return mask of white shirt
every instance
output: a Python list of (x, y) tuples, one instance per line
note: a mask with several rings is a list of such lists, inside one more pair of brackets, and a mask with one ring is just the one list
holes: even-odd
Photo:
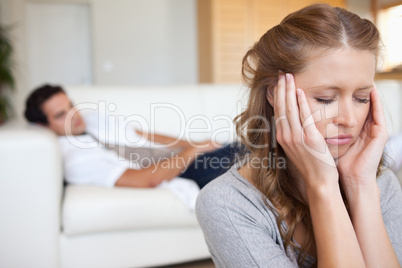
[[(59, 137), (59, 140), (63, 157), (64, 173), (65, 179), (68, 183), (75, 184), (93, 185), (109, 187), (113, 187), (122, 174), (129, 168), (137, 168), (132, 166), (130, 162), (124, 159), (119, 159), (117, 153), (102, 147), (91, 135), (85, 134), (87, 135), (75, 136), (63, 136)], [(71, 143), (71, 137), (84, 143), (95, 143), (99, 145), (92, 148), (87, 148)]]
[[(94, 185), (108, 187), (113, 187), (122, 174), (128, 169), (140, 169), (139, 165), (118, 156), (116, 152), (105, 148), (103, 144), (96, 140), (97, 139), (103, 142), (108, 141), (112, 144), (126, 144), (130, 141), (141, 140), (142, 138), (131, 127), (128, 132), (127, 129), (122, 127), (115, 129), (109, 128), (108, 117), (99, 116), (98, 112), (83, 114), (82, 117), (86, 124), (86, 131), (92, 135), (87, 134), (76, 136), (60, 136), (59, 141), (63, 157), (64, 173), (65, 179), (68, 183), (77, 184)], [(117, 136), (109, 135), (109, 132), (120, 133), (126, 139), (121, 139)], [(141, 142), (147, 146), (149, 142)]]

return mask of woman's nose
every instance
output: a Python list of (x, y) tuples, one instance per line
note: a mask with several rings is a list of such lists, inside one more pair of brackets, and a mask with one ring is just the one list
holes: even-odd
[(339, 101), (338, 104), (338, 112), (337, 116), (334, 117), (333, 122), (333, 123), (338, 125), (342, 125), (346, 127), (351, 128), (355, 127), (357, 124), (357, 119), (355, 113), (355, 108), (352, 101)]

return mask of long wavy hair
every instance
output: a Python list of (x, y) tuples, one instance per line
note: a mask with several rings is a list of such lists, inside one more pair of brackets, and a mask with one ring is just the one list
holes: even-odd
[[(310, 250), (315, 251), (313, 227), (309, 207), (296, 186), (289, 168), (276, 168), (280, 159), (288, 160), (281, 146), (275, 143), (274, 114), (273, 108), (267, 100), (267, 89), (272, 89), (278, 82), (278, 71), (295, 74), (301, 72), (308, 62), (314, 58), (334, 49), (347, 48), (372, 52), (377, 59), (379, 53), (380, 35), (374, 24), (342, 8), (321, 4), (306, 7), (285, 17), (280, 24), (267, 31), (244, 56), (242, 64), (242, 74), (244, 82), (250, 89), (247, 109), (235, 118), (236, 130), (242, 142), (249, 149), (251, 158), (270, 159), (274, 161), (274, 167), (268, 168), (252, 168), (250, 173), (252, 181), (263, 195), (265, 203), (277, 217), (277, 222), (286, 252), (289, 247), (294, 251), (301, 251), (297, 260), (300, 267)], [(307, 230), (307, 241), (301, 245), (296, 244), (293, 238), (296, 226), (301, 222)], [(287, 228), (282, 228), (282, 222), (287, 219)], [(270, 206), (266, 200), (267, 198), (275, 207)], [(347, 207), (347, 199), (343, 198)]]

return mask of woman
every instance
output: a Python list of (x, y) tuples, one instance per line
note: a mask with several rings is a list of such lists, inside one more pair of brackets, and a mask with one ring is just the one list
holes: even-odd
[(388, 137), (381, 103), (374, 85), (375, 66), (379, 48), (379, 33), (373, 24), (343, 9), (324, 5), (313, 5), (289, 15), (278, 25), (269, 30), (247, 53), (243, 60), (243, 76), (251, 91), (247, 109), (237, 117), (237, 129), (242, 141), (251, 152), (245, 160), (204, 188), (197, 201), (197, 215), (215, 264), (220, 267), (400, 267), (402, 255), (402, 198), (401, 189), (392, 171), (380, 169), (383, 149)]

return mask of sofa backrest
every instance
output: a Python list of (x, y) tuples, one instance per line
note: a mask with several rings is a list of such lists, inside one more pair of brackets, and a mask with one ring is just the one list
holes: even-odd
[(234, 129), (233, 120), (235, 116), (239, 114), (246, 105), (247, 91), (242, 85), (206, 85), (174, 86), (142, 87), (111, 87), (89, 86), (70, 86), (66, 87), (67, 94), (83, 113), (87, 110), (99, 109), (99, 111), (111, 112), (123, 118), (125, 122), (144, 131), (149, 131), (197, 141), (208, 139), (213, 139), (222, 143), (229, 142), (234, 139)]
[(402, 114), (401, 110), (402, 104), (402, 81), (392, 80), (380, 80), (376, 82), (376, 87), (378, 88), (380, 95), (382, 99), (387, 126), (389, 135), (394, 135), (402, 132)]

